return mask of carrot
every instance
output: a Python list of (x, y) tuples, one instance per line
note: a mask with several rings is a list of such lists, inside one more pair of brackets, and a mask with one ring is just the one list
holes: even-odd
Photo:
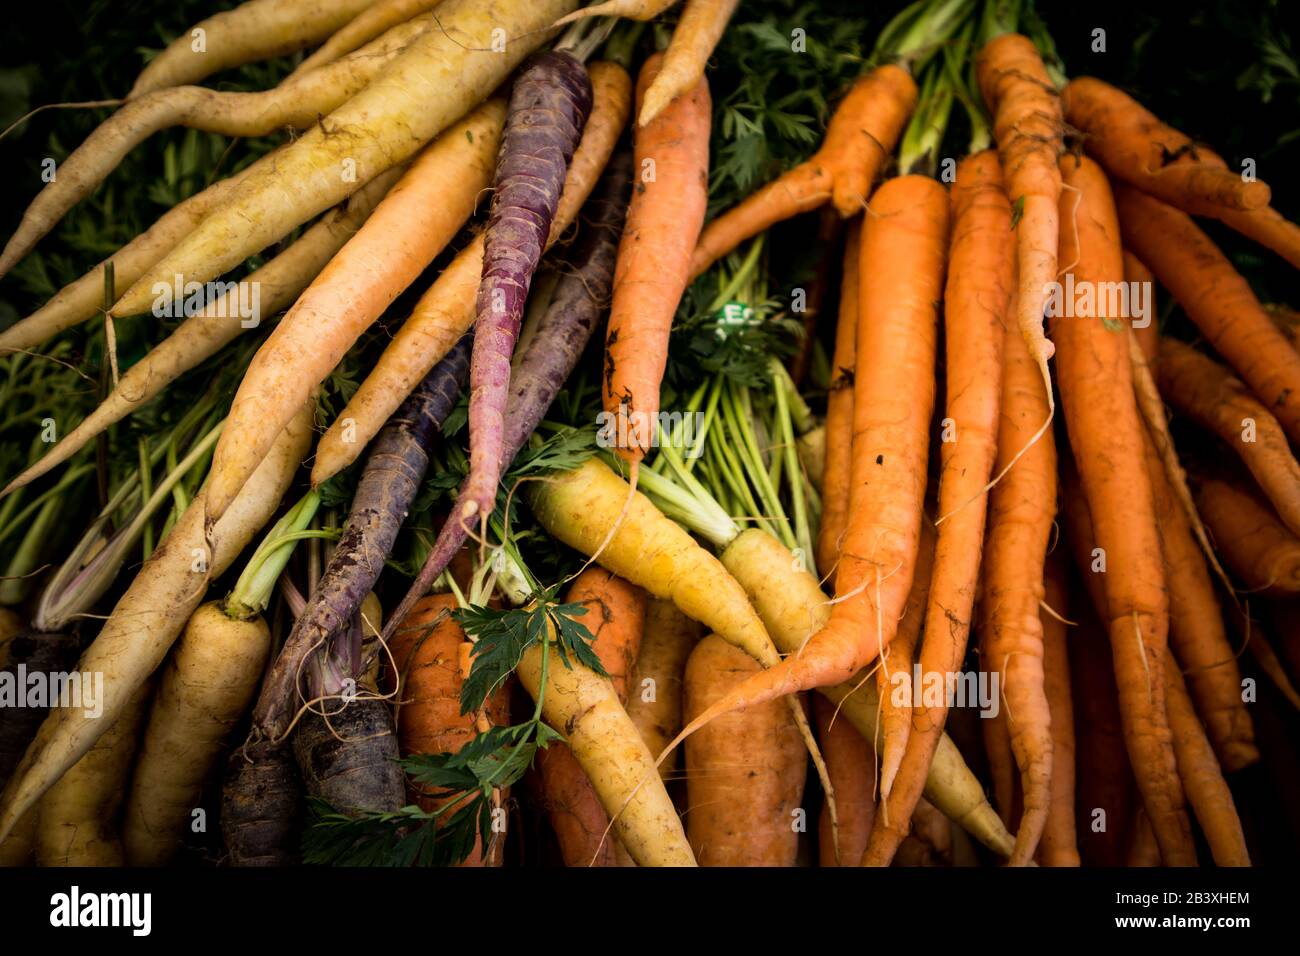
[(1274, 326), (1246, 281), (1189, 216), (1135, 189), (1120, 186), (1115, 193), (1125, 241), (1176, 299), (1210, 344), (1240, 375), (1259, 399), (1281, 423), (1291, 441), (1300, 441), (1300, 355)]
[(740, 0), (687, 0), (664, 57), (661, 68), (645, 92), (644, 102), (638, 112), (638, 127), (647, 126), (674, 100), (692, 90), (703, 80), (706, 63), (720, 39)]
[(310, 709), (296, 725), (292, 737), (293, 752), (308, 795), (344, 812), (380, 811), (392, 813), (404, 804), (403, 774), (398, 764), (399, 748), (390, 711), (385, 702), (373, 696), (364, 695), (322, 713)]
[[(530, 341), (517, 356), (511, 372), (511, 387), (503, 422), (502, 470), (511, 463), (537, 427), (578, 362), (606, 308), (630, 179), (630, 155), (624, 151), (612, 159), (587, 206), (586, 228), (579, 244), (572, 249), (572, 267), (557, 279), (544, 312), (534, 325)], [(425, 592), (461, 550), (470, 533), (470, 524), (462, 515), (461, 501), (470, 482), (468, 476), (462, 483), (450, 512), (423, 564), (393, 616), (401, 617), (409, 604)]]
[[(369, 85), (320, 120), (312, 113), (313, 127), (284, 149), (273, 171), (248, 177), (229, 202), (216, 211), (148, 273), (136, 282), (113, 307), (113, 315), (132, 315), (148, 309), (156, 281), (171, 282), (177, 273), (189, 280), (204, 281), (223, 272), (339, 200), (382, 171), (401, 163), (480, 103), (536, 47), (548, 38), (546, 24), (575, 5), (575, 0), (511, 0), (487, 8), (473, 0), (444, 0), (437, 11), (438, 23), (418, 34)], [(354, 58), (366, 59), (366, 47), (337, 63), (304, 75), (294, 84), (312, 84)], [(504, 53), (493, 49), (493, 30), (499, 42), (506, 37)]]
[[(355, 490), (341, 538), (279, 652), (263, 684), (253, 714), (254, 723), (271, 740), (283, 739), (302, 700), (300, 685), (304, 667), (354, 615), (378, 579), (428, 469), (430, 447), (434, 436), (454, 407), (467, 377), (470, 343), (467, 337), (441, 361), (396, 413), (375, 444)], [(393, 615), (385, 638), (396, 640), (392, 632), (409, 616), (401, 607)]]
[[(160, 90), (127, 103), (89, 135), (60, 165), (57, 176), (31, 202), (0, 256), (0, 276), (9, 271), (76, 203), (90, 195), (131, 150), (159, 130), (181, 125), (229, 136), (266, 136), (285, 126), (303, 129), (317, 125), (324, 114), (333, 114), (368, 85), (388, 62), (396, 58), (428, 23), (404, 24), (343, 60), (312, 74), (264, 92), (234, 93), (189, 86)], [(224, 203), (211, 208), (204, 220), (131, 285), (113, 314), (123, 316), (147, 312), (157, 295), (154, 285), (174, 283), (176, 274), (202, 282), (213, 279), (286, 234), (296, 226), (341, 201), (374, 176), (408, 158), (414, 148), (367, 166), (363, 152), (358, 151), (356, 172), (341, 159), (329, 166), (328, 191), (313, 197), (326, 199), (306, 207), (283, 196), (273, 205), (268, 202), (257, 208), (261, 215), (222, 236), (228, 247), (211, 245), (206, 248), (217, 257), (208, 269), (194, 269), (171, 258), (203, 236), (206, 225), (220, 221), (231, 208), (253, 209), (234, 198), (248, 185), (279, 181), (280, 176), (302, 171), (281, 165), (304, 143), (322, 134), (319, 127), (277, 153), (277, 161), (249, 172)]]
[[(610, 821), (588, 777), (567, 745), (558, 742), (543, 749), (537, 760), (544, 806), (559, 843), (565, 866), (616, 866), (616, 843), (607, 837)], [(629, 678), (636, 661), (645, 622), (646, 592), (599, 568), (588, 568), (575, 579), (566, 596), (566, 603), (582, 604), (587, 611), (580, 620), (593, 633), (593, 649), (609, 676), (620, 703), (626, 704)]]
[(131, 696), (163, 660), (194, 609), (201, 603), (210, 580), (220, 576), (275, 510), (308, 446), (313, 403), (306, 403), (272, 449), (229, 513), (205, 536), (203, 524), (203, 491), (195, 498), (116, 604), (112, 614), (80, 661), (79, 670), (104, 673), (102, 717), (97, 718), (67, 707), (51, 713), (0, 797), (0, 841), (27, 809), (77, 760), (87, 752), (122, 712)]
[(250, 0), (233, 9), (202, 20), (181, 34), (150, 62), (140, 74), (128, 95), (129, 100), (157, 90), (194, 83), (224, 70), (259, 60), (283, 56), (313, 45), (334, 33), (367, 8), (373, 0)]
[[(1075, 803), (1079, 852), (1084, 866), (1119, 866), (1124, 864), (1124, 842), (1131, 827), (1134, 808), (1132, 776), (1126, 755), (1111, 655), (1104, 630), (1091, 604), (1085, 601), (1073, 606), (1070, 616), (1079, 622), (1067, 642), (1072, 699), (1075, 711), (1074, 727), (1077, 765)], [(1081, 510), (1066, 499), (1062, 511), (1068, 519)], [(1093, 573), (1085, 564), (1079, 571), (1086, 578)], [(1079, 545), (1072, 535), (1077, 555)]]
[(362, 46), (388, 30), (437, 6), (442, 0), (373, 0), (355, 16), (332, 33), (324, 43), (302, 61), (288, 77), (292, 78), (335, 61)]
[(1130, 868), (1157, 867), (1162, 865), (1160, 850), (1149, 818), (1144, 808), (1138, 807), (1129, 836), (1129, 843), (1123, 866)]
[[(1060, 352), (1057, 365), (1071, 446), (1074, 451), (1098, 546), (1105, 551), (1107, 572), (1104, 578), (1110, 634), (1127, 747), (1144, 803), (1166, 865), (1194, 865), (1195, 859), (1163, 703), (1163, 683), (1157, 670), (1167, 652), (1168, 600), (1151, 484), (1143, 459), (1143, 429), (1133, 392), (1128, 339), (1107, 329), (1105, 321), (1120, 319), (1098, 295), (1096, 318), (1055, 317), (1051, 326)], [(1105, 175), (1091, 159), (1065, 159), (1062, 164), (1065, 181), (1075, 192), (1062, 195), (1062, 259), (1073, 264), (1074, 281), (1101, 290), (1122, 279), (1123, 266), (1118, 224)]]
[(1167, 656), (1165, 663), (1166, 697), (1180, 776), (1189, 801), (1209, 844), (1214, 861), (1219, 866), (1250, 866), (1250, 860), (1238, 814), (1230, 791), (1176, 665)]
[(1018, 269), (1018, 326), (1042, 375), (1050, 410), (1055, 408), (1047, 362), (1054, 349), (1043, 333), (1043, 318), (1049, 287), (1057, 278), (1059, 210), (1062, 183), (1057, 161), (1062, 149), (1063, 118), (1060, 100), (1034, 43), (1024, 36), (1008, 32), (989, 41), (980, 52), (975, 63), (977, 79), (984, 98), (993, 114), (995, 138), (1008, 194), (1018, 213), (1016, 228), (1016, 258)]
[(258, 314), (246, 318), (240, 311), (240, 291), (232, 287), (184, 321), (172, 334), (124, 372), (103, 402), (38, 460), (0, 491), (0, 498), (33, 481), (69, 459), (105, 430), (143, 407), (183, 374), (210, 358), (245, 331), (257, 326), (262, 315), (273, 315), (289, 304), (357, 229), (396, 178), (396, 170), (381, 175), (351, 197), (345, 205), (329, 212), (284, 251), (241, 281), (240, 287), (258, 289)]
[(1228, 370), (1184, 343), (1165, 337), (1160, 342), (1160, 391), (1176, 411), (1186, 415), (1199, 426), (1213, 433), (1240, 457), (1282, 521), (1293, 534), (1300, 534), (1300, 465), (1292, 454), (1286, 436), (1277, 420)]
[(132, 865), (164, 865), (176, 853), (193, 808), (199, 804), (205, 779), (216, 762), (223, 744), (251, 702), (270, 651), (271, 641), (268, 625), (259, 615), (244, 619), (229, 616), (222, 602), (209, 602), (195, 611), (164, 667), (150, 712), (127, 799), (123, 837), (127, 858)]
[[(317, 486), (352, 463), (413, 388), (468, 330), (474, 319), (475, 292), (481, 278), (484, 242), (481, 233), (448, 265), (415, 306), (362, 385), (318, 443), (311, 481)], [(610, 157), (629, 117), (631, 80), (623, 69), (613, 63), (598, 62), (587, 68), (593, 86), (593, 104), (580, 145), (574, 154), (548, 242), (553, 243), (575, 219)]]
[(880, 667), (876, 669), (876, 680), (881, 703), (880, 738), (872, 742), (880, 757), (881, 766), (879, 790), (882, 801), (888, 798), (909, 742), (914, 712), (914, 691), (913, 666), (918, 663), (916, 650), (925, 620), (935, 558), (935, 534), (928, 521), (923, 519), (915, 571), (911, 587), (894, 638), (880, 655)]
[[(682, 722), (682, 682), (686, 660), (702, 633), (699, 625), (681, 612), (669, 601), (653, 598), (647, 602), (642, 642), (630, 683), (626, 708), (628, 715), (652, 754), (659, 754), (680, 729)], [(672, 774), (676, 761), (670, 758), (659, 765), (660, 776), (667, 780)]]
[(580, 9), (564, 16), (556, 22), (556, 26), (595, 16), (618, 17), (643, 21), (652, 20), (675, 4), (678, 0), (606, 0)]
[[(1012, 300), (1014, 257), (1010, 204), (1000, 184), (1002, 179), (996, 153), (985, 151), (963, 160), (958, 166), (952, 197), (953, 230), (945, 300), (947, 403), (940, 463), (938, 543), (925, 619), (936, 625), (928, 630), (920, 648), (921, 674), (950, 674), (959, 671), (965, 655), (977, 583), (987, 504), (985, 490), (996, 455), (1004, 336), (1001, 323)], [(913, 807), (923, 792), (926, 775), (946, 719), (946, 702), (925, 704), (912, 713), (913, 736), (903, 757), (897, 795), (891, 794), (873, 837), (870, 863), (884, 866), (905, 836)]]
[(1150, 437), (1144, 442), (1147, 472), (1150, 477), (1170, 596), (1169, 644), (1186, 674), (1190, 691), (1220, 761), (1227, 770), (1238, 770), (1259, 760), (1251, 719), (1242, 697), (1241, 676), (1233, 647), (1225, 633), (1222, 612), (1204, 556), (1195, 539), (1187, 514), (1177, 499)]
[[(667, 359), (669, 332), (681, 297), (689, 281), (689, 256), (703, 222), (707, 201), (711, 102), (707, 83), (701, 76), (693, 88), (650, 124), (638, 126), (634, 139), (634, 169), (639, 171), (616, 261), (612, 303), (607, 327), (603, 395), (604, 413), (620, 423), (619, 453), (634, 463), (640, 460), (652, 443), (659, 409), (659, 390)], [(636, 101), (639, 107), (667, 61), (657, 54), (646, 61), (638, 78)]]
[(1239, 233), (1272, 250), (1294, 267), (1300, 269), (1300, 226), (1284, 217), (1270, 206), (1245, 212), (1229, 211), (1218, 213), (1216, 217)]
[[(993, 797), (993, 802), (1002, 823), (1014, 833), (1021, 814), (1021, 795), (1018, 781), (1016, 760), (1011, 744), (1007, 713), (1000, 707), (997, 714), (987, 717), (981, 721), (981, 734)], [(981, 661), (992, 660), (992, 655), (987, 646), (987, 631), (982, 630), (980, 635), (979, 652)]]
[(1199, 482), (1196, 492), (1196, 503), (1212, 535), (1215, 545), (1228, 566), (1249, 591), (1278, 596), (1300, 593), (1300, 541), (1283, 526), (1270, 507), (1249, 490), (1237, 484), (1215, 477)]
[[(478, 731), (478, 714), (461, 712), (460, 698), (463, 680), (461, 652), (466, 640), (465, 632), (449, 613), (459, 605), (451, 594), (432, 594), (417, 603), (410, 614), (406, 616), (388, 644), (396, 680), (395, 723), (402, 755), (457, 753)], [(504, 684), (490, 696), (483, 709), (487, 723), (496, 727), (509, 723), (508, 689)], [(478, 845), (463, 865), (469, 866), (500, 865), (503, 845), (494, 835), (494, 844), (485, 851)], [(414, 802), (427, 812), (438, 811), (449, 801), (447, 797), (414, 793)]]
[(941, 295), (948, 222), (947, 193), (937, 182), (917, 175), (890, 180), (876, 192), (872, 205), (873, 221), (863, 235), (861, 264), (862, 294), (857, 339), (853, 462), (850, 509), (837, 576), (837, 602), (826, 625), (808, 639), (801, 652), (736, 687), (698, 716), (678, 736), (684, 738), (712, 719), (730, 711), (803, 690), (846, 681), (884, 650), (893, 636), (910, 588), (918, 552), (934, 391), (937, 303)]
[(694, 279), (743, 242), (777, 223), (830, 202), (843, 219), (861, 212), (877, 175), (884, 167), (916, 103), (918, 88), (906, 70), (893, 65), (882, 65), (859, 79), (841, 102), (830, 120), (822, 145), (812, 157), (750, 195), (744, 201), (710, 221), (702, 231), (692, 257), (689, 276)]
[(1044, 598), (1044, 563), (1052, 534), (1056, 488), (1056, 450), (1050, 434), (1028, 444), (1048, 412), (1033, 360), (1013, 322), (1007, 324), (1004, 343), (1001, 426), (998, 437), (998, 473), (1010, 468), (990, 492), (988, 528), (984, 551), (985, 565), (982, 627), (987, 637), (983, 666), (996, 675), (1005, 710), (1008, 739), (1019, 770), (1023, 803), (1011, 865), (1027, 865), (1032, 859), (1050, 813), (1050, 779), (1053, 757), (1049, 705), (1044, 686), (1042, 625), (1038, 609)]
[(361, 228), (294, 304), (254, 357), (234, 398), (223, 436), (215, 451), (208, 499), (209, 521), (218, 518), (254, 468), (289, 414), (332, 370), (371, 323), (453, 237), (473, 211), (480, 192), (487, 186), (504, 114), (504, 105), (494, 99), (446, 131), (423, 153)]
[(655, 762), (620, 703), (611, 681), (573, 660), (570, 667), (561, 666), (552, 637), (546, 644), (534, 644), (522, 654), (516, 674), (534, 700), (542, 693), (542, 714), (548, 725), (565, 728), (566, 742), (591, 782), (613, 824), (613, 833), (639, 866), (694, 866), (695, 860), (680, 821), (655, 768)]
[(1270, 680), (1293, 707), (1300, 711), (1300, 695), (1269, 641), (1260, 635), (1255, 627), (1256, 621), (1252, 618), (1244, 622), (1234, 621), (1237, 631), (1242, 634), (1243, 642), (1250, 651), (1260, 669)]
[(819, 818), (818, 843), (818, 864), (824, 867), (853, 865), (865, 851), (876, 813), (874, 793), (877, 785), (876, 755), (871, 743), (842, 715), (837, 715), (837, 709), (827, 697), (819, 694), (811, 698), (819, 742), (835, 789), (838, 821), (834, 828), (829, 813), (824, 809)]
[[(691, 845), (701, 866), (793, 866), (800, 841), (795, 818), (803, 793), (806, 761), (796, 727), (787, 709), (779, 701), (770, 701), (737, 713), (726, 714), (687, 740), (685, 750), (687, 793), (686, 826)], [(701, 640), (688, 659), (685, 675), (685, 717), (689, 722), (762, 667), (756, 660), (714, 634)]]
[(1044, 576), (1044, 606), (1040, 613), (1043, 638), (1044, 689), (1049, 703), (1053, 761), (1051, 770), (1050, 799), (1047, 818), (1039, 845), (1038, 860), (1043, 866), (1078, 867), (1080, 863), (1075, 824), (1075, 745), (1074, 716), (1067, 646), (1069, 639), (1063, 616), (1069, 613), (1069, 597), (1064, 564), (1058, 552), (1048, 556)]
[(104, 273), (108, 263), (112, 262), (115, 283), (120, 287), (131, 284), (195, 228), (211, 209), (226, 200), (240, 181), (254, 170), (271, 165), (278, 153), (273, 151), (225, 179), (219, 180), (169, 209), (149, 228), (78, 279), (65, 286), (40, 308), (0, 333), (0, 350), (19, 350), (35, 348), (62, 331), (102, 314), (105, 282)]
[(896, 865), (906, 867), (935, 867), (952, 865), (952, 833), (948, 820), (926, 801), (922, 800), (917, 803), (913, 832), (900, 847)]
[(151, 685), (147, 681), (133, 695), (122, 713), (91, 748), (44, 795), (39, 804), (40, 821), (36, 833), (36, 861), (39, 866), (119, 867), (124, 865), (123, 840), (117, 829), (117, 819), (131, 772), (140, 730), (148, 710)]
[(485, 530), (492, 511), (501, 474), (505, 467), (505, 416), (510, 384), (511, 362), (532, 277), (547, 243), (568, 169), (592, 105), (591, 82), (581, 62), (568, 52), (547, 50), (526, 62), (513, 86), (495, 174), (491, 214), (485, 229), (482, 276), (477, 292), (473, 355), (470, 373), (469, 427), (470, 455), (469, 473), (457, 500), (460, 513), (451, 519), (463, 522), (478, 514)]
[(302, 783), (288, 747), (261, 741), (236, 750), (228, 761), (222, 789), (220, 820), (223, 842), (227, 852), (229, 865), (238, 867), (285, 866), (299, 862), (298, 833), (302, 802)]
[[(762, 529), (752, 528), (737, 535), (720, 555), (722, 563), (741, 585), (778, 649), (786, 655), (797, 654), (811, 635), (826, 626), (833, 609), (814, 575), (795, 562), (790, 551), (777, 539)], [(942, 733), (926, 777), (925, 795), (936, 807), (991, 849), (1005, 857), (1011, 852), (1012, 840), (986, 800), (983, 790), (949, 737)], [(843, 683), (818, 689), (835, 704), (841, 718), (848, 721), (866, 741), (878, 740), (880, 703), (875, 683), (864, 670)]]
[(1229, 170), (1217, 156), (1202, 156), (1193, 140), (1167, 125), (1122, 91), (1094, 77), (1079, 77), (1070, 81), (1060, 94), (1066, 121), (1084, 134), (1083, 147), (1114, 177), (1119, 178), (1148, 194), (1188, 212), (1204, 215), (1227, 210), (1248, 211), (1269, 205), (1270, 189), (1262, 182), (1244, 180), (1239, 173)]
[(822, 488), (822, 512), (816, 547), (816, 564), (832, 585), (848, 512), (853, 426), (853, 378), (856, 361), (855, 346), (858, 320), (859, 284), (858, 270), (863, 219), (854, 219), (849, 224), (844, 248), (843, 273), (832, 363), (832, 377), (828, 392), (825, 424), (826, 446)]
[(1159, 327), (1155, 319), (1154, 276), (1148, 268), (1126, 248), (1123, 252), (1124, 268), (1124, 279), (1130, 289), (1134, 288), (1134, 283), (1141, 283), (1152, 290), (1148, 302), (1150, 313), (1147, 317), (1147, 325), (1140, 327), (1134, 322), (1133, 331), (1148, 365), (1154, 371), (1157, 366), (1160, 337)]

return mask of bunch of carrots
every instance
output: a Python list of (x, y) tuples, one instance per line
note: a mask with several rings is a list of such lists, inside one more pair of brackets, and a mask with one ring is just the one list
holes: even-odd
[[(1238, 811), (1251, 765), (1296, 759), (1256, 736), (1257, 707), (1293, 720), (1300, 691), (1300, 313), (1265, 303), (1197, 221), (1211, 220), (1300, 269), (1300, 228), (1271, 206), (1270, 189), (1100, 78), (1069, 76), (1028, 0), (920, 0), (868, 22), (840, 21), (833, 44), (795, 30), (788, 56), (811, 55), (817, 72), (764, 112), (715, 81), (740, 47), (785, 44), (771, 21), (732, 0), (251, 0), (200, 22), (152, 58), (123, 99), (78, 105), (112, 112), (48, 177), (0, 253), (0, 274), (31, 278), (42, 242), (169, 126), (233, 138), (231, 172), (178, 200), (150, 226), (0, 333), (0, 541), (12, 541), (0, 595), (0, 860), (9, 865), (165, 865), (200, 851), (231, 865), (662, 866), (1249, 865), (1269, 822)], [(96, 503), (89, 529), (67, 552), (56, 516), (73, 499)], [(270, 87), (230, 93), (213, 77), (267, 67)]]

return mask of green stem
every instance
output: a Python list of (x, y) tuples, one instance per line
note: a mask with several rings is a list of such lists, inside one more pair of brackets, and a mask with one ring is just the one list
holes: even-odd
[(753, 431), (740, 399), (733, 393), (725, 413), (729, 415), (729, 421), (740, 439), (738, 450), (746, 472), (753, 484), (761, 506), (761, 512), (766, 524), (776, 537), (792, 549), (795, 543), (778, 496), (770, 481), (769, 473), (763, 466), (761, 453)]
[[(147, 437), (141, 436), (138, 440), (139, 478), (142, 496), (147, 500), (152, 495), (152, 470), (149, 465), (148, 442)], [(153, 551), (154, 544), (152, 527), (146, 523), (142, 532), (142, 543), (143, 559), (147, 561)]]
[(320, 538), (319, 532), (307, 530), (320, 504), (320, 494), (315, 490), (311, 490), (275, 524), (254, 553), (224, 604), (224, 612), (233, 619), (248, 620), (266, 608), (277, 581), (291, 557), (295, 543), (307, 537)]
[(0, 604), (7, 605), (20, 604), (26, 599), (34, 580), (30, 575), (36, 570), (41, 555), (48, 542), (50, 526), (59, 513), (62, 502), (56, 497), (51, 497), (41, 508), (8, 564), (5, 573), (6, 580), (0, 581)]

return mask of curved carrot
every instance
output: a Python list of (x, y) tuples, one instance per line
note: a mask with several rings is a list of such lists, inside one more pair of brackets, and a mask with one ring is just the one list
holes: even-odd
[(1016, 238), (1018, 274), (1018, 325), (1039, 368), (1048, 397), (1049, 409), (1054, 408), (1048, 362), (1054, 348), (1043, 333), (1043, 318), (1048, 286), (1057, 279), (1059, 219), (1058, 202), (1061, 192), (1061, 178), (1057, 161), (1063, 147), (1062, 137), (1064, 122), (1059, 98), (1033, 41), (1011, 32), (995, 38), (985, 45), (976, 59), (976, 73), (980, 88), (994, 118), (994, 132), (1008, 195), (1018, 211)]
[(1300, 356), (1273, 324), (1244, 278), (1188, 215), (1130, 187), (1119, 186), (1114, 191), (1126, 242), (1175, 298), (1215, 351), (1224, 357), (1283, 426), (1292, 442), (1300, 442)]
[(710, 221), (701, 234), (691, 262), (690, 274), (693, 279), (746, 240), (779, 222), (831, 202), (842, 218), (862, 211), (876, 176), (881, 172), (917, 101), (917, 87), (906, 69), (886, 64), (861, 77), (838, 106), (829, 123), (822, 146), (808, 160), (758, 190), (736, 206)]
[(1151, 195), (1184, 210), (1203, 215), (1213, 210), (1253, 210), (1269, 205), (1270, 188), (1260, 181), (1245, 181), (1241, 175), (1230, 170), (1213, 154), (1201, 157), (1193, 140), (1167, 125), (1122, 91), (1094, 77), (1079, 77), (1070, 81), (1060, 94), (1066, 121), (1085, 134), (1083, 146), (1112, 176), (1124, 180)]
[(856, 341), (859, 299), (859, 266), (862, 220), (854, 218), (848, 226), (845, 244), (838, 316), (825, 422), (825, 452), (822, 487), (822, 512), (816, 547), (816, 565), (832, 584), (848, 513), (853, 426), (853, 379), (856, 362)]
[[(978, 578), (987, 506), (986, 488), (997, 452), (1004, 341), (1002, 322), (1007, 319), (1014, 283), (1014, 241), (1011, 229), (1011, 207), (1003, 188), (997, 153), (987, 150), (960, 162), (951, 198), (953, 230), (945, 298), (946, 406), (940, 468), (938, 544), (926, 618), (930, 623), (922, 643), (920, 661), (922, 675), (958, 672), (965, 655)], [(904, 755), (899, 779), (872, 837), (868, 863), (886, 866), (906, 835), (912, 811), (922, 795), (927, 774), (946, 719), (946, 701), (934, 706), (924, 704), (912, 713), (912, 738)]]
[[(1146, 810), (1167, 865), (1195, 865), (1195, 855), (1164, 707), (1161, 671), (1167, 650), (1168, 601), (1152, 492), (1143, 457), (1143, 428), (1133, 391), (1128, 338), (1107, 327), (1107, 321), (1123, 320), (1097, 295), (1097, 317), (1053, 317), (1052, 330), (1059, 350), (1057, 365), (1067, 428), (1098, 545), (1106, 554), (1107, 625), (1111, 640), (1126, 745)], [(1061, 258), (1073, 266), (1074, 281), (1102, 290), (1123, 279), (1123, 262), (1115, 211), (1105, 174), (1093, 160), (1064, 158), (1061, 168), (1070, 190), (1061, 195)]]
[(721, 37), (740, 0), (687, 0), (665, 54), (661, 68), (646, 91), (638, 116), (638, 126), (643, 127), (651, 122), (675, 99), (693, 89), (703, 78), (706, 63)]
[(872, 207), (873, 220), (864, 232), (860, 273), (863, 287), (857, 341), (854, 440), (850, 512), (837, 575), (837, 599), (828, 622), (808, 639), (801, 652), (744, 682), (711, 705), (682, 731), (679, 741), (721, 714), (795, 692), (845, 681), (880, 654), (894, 636), (911, 584), (918, 553), (933, 403), (938, 303), (941, 293), (948, 227), (948, 198), (941, 184), (921, 176), (905, 176), (887, 182), (874, 196)]
[(1272, 250), (1296, 268), (1300, 270), (1300, 226), (1284, 217), (1270, 206), (1245, 212), (1229, 211), (1218, 213), (1216, 217), (1239, 233)]
[[(662, 112), (652, 124), (638, 127), (634, 139), (634, 173), (637, 177), (616, 262), (612, 302), (607, 329), (603, 400), (605, 413), (620, 422), (619, 454), (633, 462), (640, 461), (652, 442), (659, 409), (659, 388), (666, 363), (670, 327), (689, 278), (690, 251), (699, 235), (707, 203), (708, 157), (711, 103), (707, 82), (702, 77), (693, 89)], [(644, 64), (637, 85), (637, 104), (643, 103), (647, 90), (663, 68), (664, 57), (655, 55)]]
[(1196, 491), (1197, 505), (1212, 535), (1216, 547), (1229, 567), (1249, 591), (1281, 596), (1300, 593), (1300, 541), (1283, 526), (1270, 507), (1248, 489), (1218, 478), (1200, 481)]
[[(484, 239), (481, 233), (458, 254), (421, 297), (348, 404), (319, 440), (311, 480), (316, 487), (354, 462), (400, 404), (432, 368), (456, 343), (473, 322), (476, 291), (481, 278)], [(581, 141), (573, 157), (548, 242), (552, 244), (572, 224), (608, 162), (630, 113), (631, 79), (616, 63), (596, 62), (588, 67), (593, 89), (593, 105)]]
[(1160, 370), (1158, 379), (1161, 393), (1176, 410), (1215, 435), (1239, 456), (1286, 526), (1300, 536), (1300, 465), (1292, 454), (1285, 434), (1275, 417), (1225, 368), (1188, 345), (1164, 336), (1160, 343)]

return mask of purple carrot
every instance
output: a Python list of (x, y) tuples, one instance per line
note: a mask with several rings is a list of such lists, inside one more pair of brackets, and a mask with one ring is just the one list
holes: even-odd
[[(571, 266), (557, 282), (551, 302), (539, 322), (536, 333), (521, 358), (512, 386), (505, 417), (503, 465), (491, 484), (494, 491), (501, 474), (533, 433), (575, 366), (608, 304), (617, 248), (625, 217), (632, 156), (621, 152), (612, 159), (583, 211), (584, 230), (571, 259)], [(385, 641), (469, 537), (468, 516), (458, 517), (454, 506), (417, 577), (384, 628)], [(457, 502), (463, 501), (471, 478), (467, 477), (458, 494)]]
[(517, 77), (512, 90), (497, 163), (491, 212), (485, 235), (482, 277), (476, 298), (476, 326), (470, 378), (470, 472), (460, 503), (465, 517), (478, 513), (484, 523), (492, 508), (504, 458), (505, 414), (511, 374), (511, 361), (532, 277), (544, 250), (572, 155), (577, 146), (593, 101), (590, 80), (583, 63), (567, 52), (549, 51), (531, 57)]
[(325, 647), (327, 639), (350, 621), (379, 576), (428, 467), (428, 446), (455, 404), (467, 374), (472, 335), (466, 334), (408, 397), (377, 436), (356, 490), (347, 522), (331, 558), (264, 683), (254, 714), (255, 723), (271, 739), (280, 740), (298, 706), (298, 678), (305, 675), (304, 663), (312, 650)]

